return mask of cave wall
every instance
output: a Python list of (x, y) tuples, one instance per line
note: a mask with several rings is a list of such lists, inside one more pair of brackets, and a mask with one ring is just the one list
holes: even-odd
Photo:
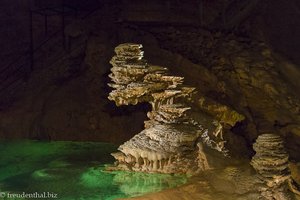
[[(95, 34), (88, 39), (85, 46), (79, 51), (72, 52), (67, 55), (65, 59), (47, 68), (35, 71), (27, 83), (26, 88), (21, 97), (14, 105), (0, 114), (0, 132), (1, 138), (24, 138), (54, 140), (78, 140), (111, 142), (120, 143), (127, 140), (135, 133), (139, 131), (143, 128), (143, 122), (145, 118), (147, 108), (142, 106), (137, 109), (127, 109), (117, 108), (115, 105), (108, 101), (107, 96), (109, 91), (106, 85), (107, 74), (110, 67), (109, 62), (110, 56), (113, 51), (111, 41), (107, 38), (107, 34), (103, 31), (99, 34)], [(74, 67), (73, 60), (80, 60)]]
[(276, 0), (271, 2), (270, 1), (266, 1), (260, 12), (263, 17), (263, 25), (260, 29), (264, 30), (265, 36), (274, 49), (282, 54), (287, 57), (298, 65), (300, 65), (300, 59), (299, 55), (300, 49), (300, 39), (299, 41), (300, 33), (300, 5), (299, 1), (295, 0), (291, 0), (285, 1)]
[[(0, 40), (1, 50), (0, 55), (1, 61), (1, 65), (0, 70), (7, 64), (11, 64), (9, 63), (15, 60), (17, 55), (24, 54), (27, 49), (29, 40), (29, 13), (28, 15), (29, 6), (26, 1), (15, 1), (13, 2), (8, 0), (4, 0), (0, 2), (0, 22), (1, 26), (0, 33)], [(19, 34), (22, 33), (22, 35)]]
[[(33, 72), (19, 100), (10, 108), (0, 113), (0, 134), (2, 138), (27, 138), (61, 140), (81, 140), (104, 141), (119, 143), (127, 140), (142, 129), (148, 107), (142, 105), (137, 108), (118, 108), (106, 99), (109, 91), (106, 85), (108, 81), (107, 76), (110, 68), (109, 61), (113, 53), (113, 47), (120, 43), (127, 42), (142, 43), (147, 54), (146, 58), (154, 64), (167, 66), (173, 74), (185, 77), (187, 83), (197, 88), (203, 96), (210, 98), (232, 107), (246, 116), (246, 121), (233, 128), (231, 133), (239, 139), (233, 139), (243, 144), (246, 140), (249, 146), (258, 135), (265, 131), (278, 131), (287, 139), (294, 156), (300, 144), (299, 139), (299, 98), (295, 92), (300, 85), (297, 76), (300, 72), (297, 66), (276, 54), (278, 49), (290, 55), (289, 50), (297, 51), (297, 41), (286, 39), (297, 37), (297, 27), (293, 33), (283, 28), (285, 20), (266, 21), (274, 15), (279, 15), (275, 8), (280, 5), (276, 3), (267, 7), (270, 11), (250, 18), (245, 23), (248, 28), (255, 27), (262, 31), (250, 32), (250, 36), (261, 42), (254, 42), (248, 37), (239, 37), (232, 33), (228, 33), (191, 26), (175, 28), (171, 18), (151, 18), (160, 8), (163, 13), (169, 4), (162, 4), (148, 15), (149, 18), (139, 18), (141, 12), (127, 12), (131, 9), (137, 9), (137, 5), (111, 10), (107, 7), (97, 12), (90, 18), (74, 25), (69, 29), (84, 37), (86, 42), (80, 50), (66, 53), (66, 60), (57, 62), (53, 65)], [(207, 19), (207, 24), (218, 24), (218, 11), (221, 7), (216, 0), (217, 8)], [(147, 27), (143, 23), (150, 20), (164, 24), (169, 22), (168, 26), (156, 26), (157, 24)], [(187, 18), (183, 23), (192, 24), (200, 18)], [(263, 41), (272, 46), (274, 42), (278, 47), (274, 46), (275, 52), (267, 45)], [(287, 6), (283, 11), (290, 14), (291, 7)], [(83, 23), (85, 31), (78, 31)], [(211, 10), (214, 4), (206, 2)], [(287, 19), (296, 15), (286, 14)], [(264, 23), (270, 23), (270, 26), (263, 26)], [(297, 20), (291, 23), (297, 24)], [(273, 38), (281, 38), (279, 41)]]

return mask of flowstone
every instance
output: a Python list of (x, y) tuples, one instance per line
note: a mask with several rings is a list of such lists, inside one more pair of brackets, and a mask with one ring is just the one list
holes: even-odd
[(149, 172), (172, 173), (194, 173), (212, 168), (211, 160), (204, 151), (204, 147), (208, 147), (222, 153), (217, 154), (222, 159), (228, 155), (228, 151), (225, 147), (225, 142), (223, 138), (223, 127), (220, 121), (215, 117), (210, 115), (206, 112), (192, 109), (193, 96), (196, 92), (194, 87), (183, 86), (183, 77), (168, 75), (168, 71), (165, 67), (150, 65), (143, 57), (144, 53), (140, 44), (125, 43), (120, 45), (115, 48), (116, 55), (109, 61), (112, 65), (110, 77), (113, 82), (108, 85), (113, 88), (108, 98), (116, 103), (117, 106), (124, 105), (135, 105), (140, 102), (149, 102), (152, 106), (152, 110), (147, 113), (149, 120), (145, 122), (145, 129), (128, 141), (123, 144), (117, 149), (121, 152), (111, 153), (117, 160), (113, 169), (120, 170), (142, 171)]

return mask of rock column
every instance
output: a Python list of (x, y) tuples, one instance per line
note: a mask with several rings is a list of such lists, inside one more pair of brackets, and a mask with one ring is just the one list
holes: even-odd
[(255, 156), (252, 159), (251, 164), (257, 172), (261, 180), (265, 183), (266, 187), (262, 187), (261, 192), (263, 197), (269, 200), (281, 200), (290, 199), (287, 189), (288, 187), (288, 182), (291, 177), (289, 168), (288, 163), (288, 155), (284, 147), (283, 141), (279, 135), (271, 134), (263, 134), (258, 137), (253, 147), (256, 152)]
[(225, 152), (224, 146), (218, 146), (216, 142), (211, 139), (209, 135), (222, 138), (222, 128), (216, 120), (205, 112), (193, 111), (190, 103), (196, 88), (183, 86), (184, 77), (168, 75), (168, 70), (163, 67), (151, 65), (146, 62), (143, 57), (142, 45), (128, 43), (119, 45), (115, 49), (116, 54), (110, 62), (112, 65), (110, 77), (113, 83), (108, 84), (114, 89), (110, 93), (108, 98), (116, 103), (117, 106), (124, 105), (134, 105), (140, 102), (149, 102), (152, 106), (152, 110), (147, 113), (149, 120), (145, 122), (145, 129), (123, 144), (117, 149), (121, 152), (111, 154), (116, 158), (116, 169), (139, 171), (169, 173), (183, 173), (194, 172), (209, 169), (209, 165), (201, 143), (206, 145), (221, 152)]

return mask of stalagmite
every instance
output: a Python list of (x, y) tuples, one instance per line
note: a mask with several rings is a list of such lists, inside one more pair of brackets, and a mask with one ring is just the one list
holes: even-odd
[(269, 200), (281, 200), (290, 199), (287, 192), (288, 186), (288, 182), (291, 178), (291, 176), (288, 164), (288, 155), (284, 148), (283, 141), (279, 135), (271, 134), (263, 134), (258, 137), (253, 147), (256, 152), (255, 156), (252, 159), (251, 164), (258, 174), (260, 179), (263, 180), (266, 185), (267, 186), (260, 190), (262, 191), (262, 196)]
[[(196, 143), (200, 141), (212, 148), (225, 154), (227, 152), (224, 146), (222, 132), (223, 126), (218, 122), (212, 116), (208, 116), (205, 112), (201, 113), (195, 112), (189, 104), (195, 92), (195, 88), (191, 87), (183, 86), (183, 77), (167, 75), (167, 68), (151, 65), (143, 58), (142, 45), (129, 43), (119, 45), (115, 49), (116, 54), (110, 61), (113, 67), (109, 76), (113, 82), (108, 85), (114, 89), (110, 93), (108, 98), (116, 103), (117, 106), (122, 105), (136, 104), (140, 102), (149, 102), (152, 106), (152, 111), (147, 113), (149, 120), (145, 122), (145, 130), (136, 135), (130, 140), (121, 145), (118, 150), (128, 156), (124, 159), (120, 154), (111, 154), (118, 160), (116, 167), (118, 169), (119, 164), (129, 166), (128, 169), (136, 171), (146, 171), (168, 173), (186, 173), (189, 171), (197, 171), (200, 165), (201, 170), (209, 169), (204, 150), (198, 150)], [(198, 116), (197, 120), (190, 116), (192, 113)], [(213, 142), (213, 138), (219, 139)]]

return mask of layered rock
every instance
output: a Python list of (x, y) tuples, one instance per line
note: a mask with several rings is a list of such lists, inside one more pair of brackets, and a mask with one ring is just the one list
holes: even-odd
[(117, 169), (123, 169), (137, 171), (172, 173), (186, 173), (191, 171), (204, 170), (210, 168), (209, 164), (203, 151), (203, 143), (210, 147), (223, 153), (223, 156), (227, 155), (222, 134), (223, 125), (213, 117), (204, 112), (197, 113), (191, 109), (190, 103), (195, 93), (195, 88), (183, 85), (183, 77), (167, 75), (167, 69), (163, 67), (150, 65), (143, 58), (142, 46), (138, 44), (122, 44), (115, 48), (116, 55), (111, 60), (112, 67), (110, 77), (114, 83), (108, 84), (114, 89), (109, 95), (109, 99), (116, 102), (117, 106), (122, 105), (136, 104), (140, 102), (148, 102), (152, 105), (152, 109), (147, 115), (149, 120), (145, 122), (145, 130), (136, 135), (130, 140), (119, 147), (120, 152), (112, 154), (117, 161), (116, 163)]
[[(232, 34), (225, 34), (221, 32), (215, 32), (193, 28), (170, 27), (158, 28), (146, 28), (158, 39), (160, 47), (168, 51), (179, 54), (195, 63), (200, 72), (195, 71), (181, 67), (175, 67), (171, 70), (179, 74), (184, 74), (185, 78), (200, 90), (215, 101), (224, 103), (230, 105), (241, 113), (246, 116), (246, 120), (245, 130), (240, 131), (249, 144), (261, 133), (275, 131), (282, 135), (287, 135), (286, 140), (286, 147), (292, 159), (298, 161), (300, 158), (298, 151), (300, 145), (299, 140), (300, 114), (299, 110), (300, 106), (299, 97), (299, 70), (296, 65), (293, 64), (277, 54), (267, 45), (260, 41), (256, 41), (246, 37), (242, 37)], [(214, 82), (210, 75), (206, 80), (201, 65), (209, 71), (212, 75), (216, 76), (218, 81)], [(208, 83), (203, 86), (204, 79)], [(198, 104), (202, 104), (201, 100)]]
[(251, 164), (257, 172), (260, 179), (264, 181), (267, 187), (261, 189), (262, 195), (267, 199), (274, 199), (278, 200), (289, 199), (287, 192), (288, 181), (290, 180), (291, 176), (288, 164), (288, 155), (284, 148), (283, 141), (279, 135), (271, 134), (263, 134), (258, 137), (255, 144), (253, 146), (256, 153), (252, 159)]

